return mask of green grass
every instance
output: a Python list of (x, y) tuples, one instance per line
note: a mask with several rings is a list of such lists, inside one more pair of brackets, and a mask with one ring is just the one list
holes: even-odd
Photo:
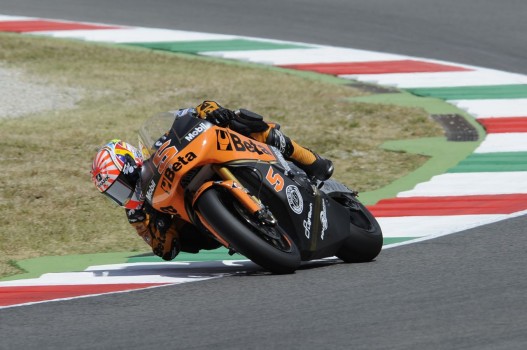
[[(365, 95), (362, 91), (316, 78), (311, 74), (297, 75), (281, 70), (246, 64), (242, 65), (189, 56), (55, 39), (38, 38), (14, 34), (0, 34), (0, 65), (23, 70), (30, 79), (55, 86), (78, 89), (83, 97), (74, 109), (48, 111), (11, 119), (0, 119), (0, 138), (2, 173), (0, 180), (0, 277), (19, 272), (12, 261), (41, 256), (120, 251), (144, 251), (148, 248), (129, 226), (122, 209), (112, 205), (99, 194), (91, 182), (89, 172), (93, 156), (99, 147), (110, 139), (120, 138), (136, 144), (136, 132), (142, 121), (154, 113), (182, 107), (195, 106), (203, 100), (215, 100), (226, 107), (251, 109), (282, 125), (283, 131), (293, 139), (333, 159), (336, 166), (335, 178), (360, 191), (373, 190), (384, 186), (417, 168), (425, 161), (425, 157), (381, 150), (378, 146), (388, 140), (436, 136), (442, 131), (422, 110), (404, 107), (349, 102), (350, 97)], [(30, 96), (20, 103), (32, 103)]]

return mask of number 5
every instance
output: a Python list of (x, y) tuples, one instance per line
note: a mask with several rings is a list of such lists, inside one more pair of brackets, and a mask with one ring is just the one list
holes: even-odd
[(272, 167), (270, 167), (266, 176), (267, 181), (272, 185), (273, 185), (276, 192), (280, 192), (283, 189), (284, 185), (284, 181), (281, 175), (279, 174), (275, 174)]

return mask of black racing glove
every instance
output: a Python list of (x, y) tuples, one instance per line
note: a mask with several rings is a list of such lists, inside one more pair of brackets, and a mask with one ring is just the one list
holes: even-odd
[(223, 127), (228, 126), (231, 121), (237, 116), (234, 111), (224, 108), (215, 102), (213, 101), (205, 101), (195, 108), (197, 112), (199, 117), (208, 121), (218, 126)]
[(146, 214), (143, 208), (139, 209), (134, 209), (136, 210), (129, 209), (125, 209), (126, 214), (129, 222), (131, 224), (145, 221), (146, 217)]
[(211, 112), (207, 115), (205, 119), (210, 122), (216, 125), (221, 127), (225, 127), (229, 125), (229, 124), (234, 118), (236, 116), (234, 112), (228, 109), (221, 107)]

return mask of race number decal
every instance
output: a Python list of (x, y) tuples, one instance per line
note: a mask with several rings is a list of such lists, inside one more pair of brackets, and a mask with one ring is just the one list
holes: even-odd
[(178, 149), (174, 146), (168, 147), (172, 140), (167, 140), (169, 141), (164, 142), (161, 146), (157, 151), (153, 158), (152, 162), (161, 175), (163, 173), (168, 165), (170, 165), (170, 161), (177, 155)]
[(270, 167), (266, 176), (267, 181), (273, 186), (276, 192), (280, 192), (283, 189), (284, 185), (284, 180), (280, 174), (275, 174), (272, 167)]

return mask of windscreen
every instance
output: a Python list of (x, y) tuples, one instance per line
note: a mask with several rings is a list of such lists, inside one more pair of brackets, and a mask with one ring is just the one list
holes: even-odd
[(157, 114), (150, 118), (145, 121), (139, 129), (139, 146), (145, 162), (150, 157), (155, 153), (154, 144), (161, 136), (171, 129), (176, 117), (173, 113), (167, 112)]

